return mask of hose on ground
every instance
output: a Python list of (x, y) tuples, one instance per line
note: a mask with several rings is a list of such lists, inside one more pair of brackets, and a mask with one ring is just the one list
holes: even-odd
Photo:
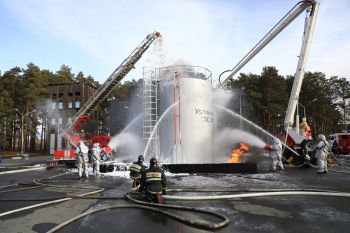
[(16, 192), (19, 191), (34, 189), (45, 187), (46, 186), (42, 186), (36, 185), (35, 186), (20, 188), (12, 189), (8, 190), (4, 190), (0, 191), (0, 193)]
[(87, 196), (69, 195), (63, 195), (61, 196), (46, 197), (38, 198), (23, 198), (9, 199), (11, 198), (5, 199), (0, 199), (0, 203), (2, 201), (15, 201), (13, 202), (20, 201), (46, 201), (60, 199), (64, 198), (77, 199), (86, 199), (105, 200), (124, 200), (125, 198), (125, 196), (114, 196), (110, 197), (96, 196)]
[[(125, 197), (130, 201), (139, 205), (114, 205), (108, 206), (93, 210), (91, 210), (76, 216), (60, 224), (53, 228), (48, 232), (52, 233), (56, 231), (81, 218), (94, 213), (106, 210), (120, 208), (131, 208), (144, 209), (152, 211), (164, 215), (188, 225), (199, 228), (204, 229), (217, 229), (221, 228), (225, 226), (229, 223), (229, 219), (222, 214), (193, 207), (187, 207), (174, 205), (162, 204), (150, 203), (137, 200), (131, 197), (129, 192)], [(306, 195), (321, 196), (344, 197), (350, 197), (350, 193), (330, 191), (319, 190), (315, 189), (312, 191), (291, 191), (287, 189), (282, 190), (284, 191), (274, 192), (263, 192), (259, 193), (239, 194), (230, 195), (212, 196), (201, 196), (193, 197), (175, 196), (163, 195), (164, 199), (171, 200), (211, 200), (230, 199), (235, 198), (258, 197), (270, 196), (293, 195)], [(190, 220), (169, 212), (158, 209), (158, 208), (177, 209), (189, 211), (193, 211), (212, 215), (223, 220), (222, 222), (218, 223), (214, 223), (199, 221)], [(202, 189), (204, 190), (193, 189), (193, 191), (218, 191), (214, 190)], [(183, 191), (186, 189), (174, 189), (171, 191)]]
[(34, 180), (31, 182), (35, 185), (39, 185), (49, 187), (56, 187), (65, 188), (80, 189), (87, 189), (89, 190), (94, 189), (96, 188), (90, 187), (74, 187), (66, 185), (56, 185), (41, 183), (35, 180)]
[(176, 205), (162, 204), (146, 202), (138, 200), (135, 199), (131, 197), (130, 193), (129, 193), (125, 195), (126, 199), (136, 204), (138, 204), (144, 206), (163, 208), (170, 209), (175, 209), (188, 211), (202, 213), (214, 216), (222, 220), (221, 222), (217, 223), (190, 220), (174, 214), (166, 212), (167, 213), (166, 215), (183, 223), (192, 226), (199, 228), (210, 229), (217, 229), (221, 228), (225, 226), (229, 223), (229, 219), (224, 215), (219, 213), (198, 208), (194, 207), (180, 206)]
[[(201, 209), (194, 207), (189, 207), (173, 205), (152, 203), (145, 202), (137, 200), (131, 197), (130, 192), (123, 197), (137, 205), (111, 205), (96, 209), (87, 211), (72, 218), (56, 226), (48, 231), (48, 233), (52, 233), (68, 225), (73, 222), (78, 220), (88, 215), (107, 210), (113, 209), (128, 208), (132, 208), (148, 210), (157, 213), (164, 215), (177, 221), (182, 223), (199, 229), (203, 229), (212, 230), (219, 229), (226, 226), (229, 222), (229, 218), (222, 214), (211, 211)], [(173, 213), (159, 209), (160, 208), (175, 209), (194, 212), (202, 213), (207, 214), (213, 216), (222, 220), (222, 221), (218, 223), (214, 223), (206, 221), (201, 220), (197, 221), (192, 219), (185, 218), (174, 213)], [(104, 199), (106, 198), (96, 197), (96, 199)], [(110, 197), (110, 199), (115, 199), (115, 197)]]
[(226, 195), (204, 196), (198, 196), (194, 197), (184, 196), (173, 196), (165, 195), (162, 197), (166, 200), (192, 201), (203, 200), (220, 200), (227, 199), (244, 198), (255, 197), (276, 196), (297, 195), (302, 195), (321, 196), (342, 197), (350, 197), (350, 193), (340, 192), (325, 192), (303, 191), (288, 191), (286, 192), (264, 192), (254, 193), (238, 194)]
[[(177, 215), (157, 208), (141, 205), (111, 205), (104, 207), (100, 208), (88, 211), (87, 211), (68, 220), (56, 226), (48, 231), (47, 233), (51, 233), (55, 232), (60, 229), (77, 220), (86, 216), (94, 213), (112, 209), (129, 208), (142, 209), (147, 210), (167, 216), (181, 222), (186, 223), (192, 226), (197, 226), (195, 227), (200, 228), (202, 225), (204, 228), (208, 226), (214, 227), (218, 224), (209, 225), (202, 222), (197, 222), (189, 220)], [(226, 225), (227, 225), (229, 220), (226, 216), (224, 216)], [(218, 229), (216, 228), (210, 228), (213, 229)], [(226, 222), (227, 219), (227, 224)]]
[[(13, 210), (1, 213), (0, 212), (0, 217), (6, 216), (15, 213), (20, 212), (24, 210), (33, 209), (38, 207), (52, 204), (67, 201), (73, 199), (68, 197), (66, 198), (56, 199), (54, 200), (41, 203), (36, 204)], [(99, 193), (105, 190), (103, 189), (100, 189), (86, 193), (80, 194), (77, 196), (84, 196), (92, 194)]]
[(5, 193), (21, 191), (34, 189), (48, 187), (62, 188), (75, 190), (80, 189), (94, 190), (96, 188), (90, 187), (92, 188), (82, 187), (74, 187), (63, 185), (52, 185), (44, 184), (36, 182), (28, 183), (30, 182), (20, 182), (22, 183), (18, 183), (18, 185), (29, 186), (29, 187), (14, 188), (7, 190), (1, 190), (0, 193)]
[(350, 172), (344, 171), (335, 170), (331, 169), (328, 169), (328, 171), (336, 172), (337, 173), (350, 174)]
[(174, 188), (172, 189), (167, 189), (167, 192), (238, 192), (242, 193), (251, 192), (285, 192), (296, 191), (315, 192), (323, 192), (338, 193), (338, 191), (331, 190), (317, 189), (238, 189), (234, 190), (224, 189), (208, 189), (188, 188)]
[[(222, 192), (231, 193), (247, 193), (256, 192), (254, 193), (263, 192), (287, 192), (296, 191), (317, 192), (321, 192), (338, 193), (338, 191), (318, 189), (212, 189), (190, 188), (174, 188), (172, 189), (167, 189), (167, 193), (176, 192), (200, 192), (204, 193), (207, 192), (214, 193), (212, 192), (218, 193)], [(46, 197), (34, 198), (15, 198), (17, 199), (9, 198), (0, 198), (0, 201), (46, 201), (65, 198), (78, 199), (84, 199), (107, 200), (122, 200), (127, 198), (124, 196), (93, 196), (87, 195), (89, 196), (69, 195), (63, 195), (59, 196)], [(141, 202), (146, 204), (148, 202)]]
[[(105, 189), (100, 189), (96, 190), (95, 188), (95, 190), (75, 196), (70, 197), (65, 195), (61, 196), (51, 197), (40, 198), (16, 199), (19, 201), (48, 201), (28, 206), (13, 210), (1, 213), (0, 212), (0, 217), (6, 216), (15, 213), (30, 209), (36, 208), (38, 207), (52, 204), (62, 202), (73, 199), (74, 198), (82, 197), (93, 194), (102, 192)], [(8, 192), (20, 191), (28, 189), (36, 188), (49, 187), (47, 186), (59, 188), (59, 187), (68, 188), (72, 188), (73, 190), (73, 187), (67, 186), (66, 187), (61, 185), (49, 185), (40, 183), (35, 180), (31, 180), (33, 181), (28, 181), (17, 183), (20, 185), (26, 185), (30, 186), (32, 185), (34, 187), (22, 188), (8, 190), (4, 190), (3, 192), (10, 191)], [(68, 173), (64, 173), (62, 174), (57, 175), (50, 177), (52, 178), (63, 175), (67, 174)], [(5, 201), (16, 201), (13, 199), (2, 199)], [(87, 188), (91, 190), (93, 188)]]
[(350, 170), (350, 167), (345, 166), (345, 165), (338, 160), (335, 155), (331, 152), (332, 153), (330, 153), (337, 163), (342, 167), (346, 169)]

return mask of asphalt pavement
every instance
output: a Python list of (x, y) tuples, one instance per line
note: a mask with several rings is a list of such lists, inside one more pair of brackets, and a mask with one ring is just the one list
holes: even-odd
[[(205, 201), (166, 201), (170, 204), (198, 207), (223, 214), (230, 219), (229, 225), (217, 231), (222, 232), (335, 232), (349, 232), (350, 226), (350, 199), (342, 197), (294, 196), (281, 196), (238, 198), (227, 200)], [(226, 188), (232, 190), (263, 189), (318, 189), (345, 192), (350, 192), (350, 177), (349, 170), (334, 165), (328, 174), (316, 174), (315, 168), (288, 168), (283, 172), (274, 173), (263, 171), (257, 174), (201, 174), (196, 175), (184, 174), (167, 174), (169, 188), (203, 188), (216, 190)], [(131, 189), (131, 181), (125, 172), (107, 174), (97, 177), (91, 176), (87, 179), (77, 179), (76, 169), (67, 170), (62, 168), (47, 170), (42, 170), (0, 175), (0, 199), (7, 199), (57, 197), (67, 194), (78, 195), (92, 190), (105, 189), (99, 196), (122, 196)], [(112, 209), (89, 215), (66, 226), (58, 232), (184, 232), (212, 232), (185, 225), (167, 217), (146, 210), (134, 209)], [(130, 205), (126, 200), (100, 200), (74, 199), (67, 201), (26, 210), (0, 217), (1, 232), (45, 232), (55, 226), (83, 212), (109, 205)], [(45, 201), (0, 201), (0, 215), (8, 211), (39, 203)], [(196, 219), (201, 218), (213, 221), (219, 221), (214, 218), (189, 212), (169, 210), (188, 219)], [(42, 182), (48, 186), (18, 191), (12, 191), (18, 188), (25, 188), (33, 180)], [(211, 195), (215, 196), (224, 194), (214, 191), (210, 193), (169, 193), (169, 195), (182, 195), (190, 196)], [(340, 160), (348, 165), (350, 159), (345, 157)]]

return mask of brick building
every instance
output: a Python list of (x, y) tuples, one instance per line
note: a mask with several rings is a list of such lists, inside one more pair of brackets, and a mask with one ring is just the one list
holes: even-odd
[[(50, 154), (53, 154), (53, 151), (68, 148), (69, 150), (70, 146), (66, 141), (61, 134), (68, 124), (71, 123), (73, 117), (80, 108), (82, 106), (87, 102), (90, 97), (95, 93), (96, 89), (93, 85), (86, 83), (71, 83), (67, 84), (54, 84), (49, 86), (49, 91), (51, 98), (48, 108), (48, 126), (47, 130), (49, 139), (47, 142), (50, 149)], [(95, 133), (99, 133), (102, 129), (102, 120), (105, 115), (100, 105), (98, 106), (91, 116), (92, 118), (86, 124), (82, 125), (82, 129), (84, 129), (86, 133), (90, 134)]]

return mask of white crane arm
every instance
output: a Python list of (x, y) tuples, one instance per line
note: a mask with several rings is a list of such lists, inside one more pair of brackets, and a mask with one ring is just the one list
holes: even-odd
[[(309, 7), (313, 7), (319, 4), (314, 0), (304, 0), (306, 1), (301, 1), (294, 6), (272, 29), (245, 55), (232, 70), (228, 70), (222, 73), (221, 75), (226, 72), (231, 72), (229, 75), (222, 83), (225, 86), (232, 77), (236, 74), (253, 58), (268, 44), (285, 28), (296, 18), (304, 11)], [(220, 83), (220, 76), (219, 81)], [(315, 12), (315, 10), (312, 11)]]

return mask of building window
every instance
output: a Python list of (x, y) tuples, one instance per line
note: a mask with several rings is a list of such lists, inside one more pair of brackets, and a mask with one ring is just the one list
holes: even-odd
[(56, 122), (55, 118), (52, 118), (51, 123), (53, 125), (57, 124), (56, 123)]
[(58, 123), (59, 125), (62, 124), (62, 117), (59, 117), (58, 119)]
[(72, 117), (68, 117), (67, 123), (70, 124), (72, 123)]
[(63, 102), (59, 102), (58, 105), (58, 109), (63, 109)]
[(69, 101), (71, 102), (68, 102), (68, 107), (69, 109), (73, 108), (73, 102)]
[(52, 104), (52, 109), (56, 109), (56, 103), (54, 101)]
[(80, 108), (80, 101), (75, 101), (75, 108)]
[(62, 101), (63, 99), (63, 93), (59, 93), (58, 99), (60, 100), (58, 101)]

